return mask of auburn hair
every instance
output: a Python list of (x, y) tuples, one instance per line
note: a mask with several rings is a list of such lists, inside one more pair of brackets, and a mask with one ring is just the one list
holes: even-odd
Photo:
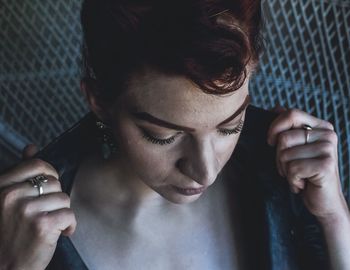
[(116, 98), (125, 88), (129, 76), (141, 66), (147, 65), (167, 74), (182, 75), (194, 82), (205, 93), (221, 95), (234, 91), (241, 87), (246, 78), (248, 64), (253, 67), (257, 64), (263, 48), (263, 41), (261, 33), (262, 20), (260, 0), (178, 0), (174, 1), (156, 0), (85, 0), (82, 6), (81, 17), (84, 39), (83, 51), (84, 75), (85, 79), (93, 80), (97, 85), (97, 93), (102, 99), (109, 100)]

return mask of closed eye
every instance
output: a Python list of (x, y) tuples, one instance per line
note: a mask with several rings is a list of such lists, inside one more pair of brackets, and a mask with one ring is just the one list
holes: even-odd
[(231, 129), (219, 129), (218, 132), (222, 135), (226, 136), (239, 133), (239, 131), (240, 133), (243, 127), (243, 122), (244, 124), (243, 120), (240, 120), (238, 125), (235, 128)]
[[(145, 130), (143, 129), (141, 129), (143, 134), (142, 135), (146, 140), (154, 144), (164, 145), (173, 143), (178, 135), (182, 134), (182, 132), (180, 132), (173, 136), (165, 139), (158, 138), (151, 135)], [(218, 133), (223, 136), (227, 136), (235, 134), (237, 134), (242, 130), (244, 122), (243, 120), (240, 120), (238, 124), (235, 128), (231, 129), (218, 129)]]
[(157, 138), (151, 135), (144, 130), (142, 130), (143, 135), (142, 133), (143, 138), (144, 138), (148, 141), (154, 144), (164, 145), (166, 144), (170, 144), (174, 142), (178, 134), (169, 138), (165, 139), (163, 139)]

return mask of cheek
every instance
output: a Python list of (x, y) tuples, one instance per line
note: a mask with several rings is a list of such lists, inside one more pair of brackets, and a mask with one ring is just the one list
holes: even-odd
[(174, 151), (170, 151), (166, 150), (167, 146), (162, 146), (154, 145), (144, 139), (140, 130), (135, 125), (129, 124), (121, 124), (119, 128), (116, 129), (115, 134), (116, 138), (118, 138), (118, 150), (121, 157), (130, 169), (146, 182), (153, 181), (153, 179), (162, 180), (168, 176), (174, 168)]
[(239, 136), (234, 136), (234, 138), (233, 139), (230, 135), (229, 138), (219, 140), (217, 144), (216, 150), (219, 166), (220, 164), (220, 170), (221, 170), (230, 158), (235, 148), (239, 138)]

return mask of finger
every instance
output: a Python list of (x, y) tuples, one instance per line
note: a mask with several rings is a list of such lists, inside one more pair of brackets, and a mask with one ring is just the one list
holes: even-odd
[[(285, 167), (281, 162), (280, 156), (283, 151), (287, 149), (302, 145), (305, 145), (306, 141), (306, 131), (301, 129), (294, 129), (282, 132), (278, 136), (277, 142), (276, 161), (279, 173), (283, 176), (285, 176)], [(328, 151), (331, 156), (336, 157), (337, 155), (337, 148), (338, 138), (337, 134), (333, 131), (328, 129), (316, 129), (309, 131), (309, 135), (308, 144), (311, 145), (316, 142), (326, 142), (332, 144), (323, 144), (329, 151)], [(318, 151), (309, 150), (315, 153), (319, 153), (323, 148), (321, 143)], [(304, 148), (306, 152), (308, 148)], [(304, 158), (301, 155), (300, 158)]]
[(275, 159), (277, 170), (280, 176), (281, 175), (283, 177), (285, 177), (285, 174), (283, 170), (282, 171), (282, 166), (279, 156), (279, 152), (276, 152), (276, 156)]
[(291, 192), (295, 193), (296, 194), (300, 193), (300, 191), (304, 190), (306, 186), (306, 181), (308, 181), (308, 179), (309, 178), (305, 177), (294, 175), (288, 170), (286, 178), (287, 178)]
[(56, 237), (62, 233), (66, 234), (67, 236), (73, 233), (76, 227), (76, 220), (75, 216), (73, 212), (70, 208), (63, 208), (54, 211), (40, 214), (34, 219), (33, 224), (33, 230), (39, 234), (39, 235), (48, 239), (52, 238), (56, 240)]
[(281, 114), (272, 122), (267, 133), (268, 143), (275, 146), (278, 134), (284, 131), (296, 128), (301, 128), (305, 124), (309, 124), (313, 129), (317, 128), (334, 130), (333, 125), (327, 121), (317, 118), (302, 111), (297, 109), (293, 109)]
[[(39, 196), (38, 188), (34, 187), (31, 183), (26, 181), (9, 186), (1, 190), (0, 195), (0, 200), (3, 206), (8, 207), (14, 204), (18, 201), (24, 198), (35, 198)], [(47, 183), (42, 183), (43, 194), (48, 194), (60, 192), (62, 191), (61, 185), (59, 181), (55, 178), (49, 175)]]
[(336, 145), (331, 144), (330, 142), (324, 141), (319, 141), (314, 143), (305, 145), (300, 145), (285, 149), (279, 152), (278, 154), (283, 174), (286, 175), (286, 171), (287, 163), (294, 160), (302, 160), (307, 163), (309, 159), (315, 158), (330, 157), (336, 160)]
[(305, 189), (307, 179), (298, 179), (294, 181), (293, 184), (291, 184), (289, 185), (290, 191), (296, 194), (301, 193), (299, 192)]
[(36, 145), (34, 144), (29, 144), (23, 149), (22, 154), (22, 160), (25, 160), (30, 158), (34, 156), (38, 151), (38, 149)]
[[(39, 196), (42, 196), (48, 194), (59, 192), (62, 192), (62, 189), (61, 184), (59, 180), (52, 176), (47, 176), (48, 181), (41, 184), (42, 186), (42, 190), (43, 194)], [(38, 197), (39, 195), (39, 189), (38, 187), (34, 187), (33, 184), (26, 180), (23, 184), (22, 195), (21, 193), (22, 196), (31, 197)], [(27, 184), (26, 185), (26, 186), (23, 185)]]
[(330, 157), (326, 157), (324, 158), (317, 158), (311, 159), (306, 163), (302, 160), (293, 160), (287, 164), (286, 173), (288, 181), (291, 185), (299, 188), (298, 183), (306, 180), (316, 186), (320, 187), (324, 186), (325, 172), (329, 172), (334, 166)]
[[(306, 134), (305, 130), (301, 129), (291, 129), (293, 130), (284, 131), (279, 134), (277, 138), (277, 151), (279, 151), (299, 145), (304, 145), (306, 142)], [(309, 131), (308, 130), (309, 135), (308, 144), (318, 141), (327, 141), (332, 143), (335, 145), (337, 144), (338, 140), (337, 134), (335, 132), (328, 129), (314, 129)]]
[(16, 166), (11, 168), (2, 174), (0, 176), (0, 189), (12, 185), (16, 183), (22, 182), (29, 178), (42, 174), (49, 176), (50, 175), (58, 179), (59, 176), (56, 170), (48, 163), (42, 160), (38, 159), (30, 159), (20, 163)]
[(24, 200), (18, 206), (17, 213), (21, 213), (23, 216), (30, 217), (37, 215), (40, 212), (49, 212), (64, 208), (70, 208), (70, 200), (69, 196), (65, 193), (61, 192), (55, 192), (57, 193), (52, 193), (44, 195), (40, 197), (37, 197)]
[[(299, 129), (293, 129), (287, 131), (281, 132), (278, 136), (277, 140), (276, 157), (276, 162), (279, 174), (285, 177), (285, 170), (281, 168), (283, 167), (280, 161), (280, 154), (283, 150), (294, 147), (298, 145), (304, 145), (306, 141), (306, 137), (305, 130)], [(309, 137), (308, 142), (311, 143), (319, 141), (330, 142), (334, 145), (335, 152), (337, 152), (337, 148), (338, 139), (337, 135), (334, 131), (327, 129), (314, 129), (309, 132)]]
[(76, 228), (77, 222), (76, 223), (76, 218), (73, 211), (71, 209), (67, 208), (63, 208), (52, 212), (50, 212), (47, 214), (50, 219), (52, 219), (52, 221), (56, 228), (61, 231), (63, 235), (68, 236), (72, 235), (74, 232)]

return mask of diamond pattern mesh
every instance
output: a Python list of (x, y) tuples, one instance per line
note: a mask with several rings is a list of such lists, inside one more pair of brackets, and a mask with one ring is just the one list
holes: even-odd
[(79, 15), (80, 9), (80, 1), (42, 1), (38, 0), (24, 1), (4, 1), (0, 8), (0, 88), (1, 92), (0, 105), (0, 119), (24, 136), (26, 141), (34, 142), (43, 146), (73, 123), (78, 120), (86, 109), (78, 90), (79, 84), (80, 33)]
[[(47, 1), (33, 0), (29, 1), (9, 0), (1, 0), (0, 5), (0, 147), (1, 154), (0, 167), (8, 166), (18, 158), (20, 150), (26, 142), (32, 142), (43, 146), (81, 117), (88, 110), (79, 92), (79, 68), (81, 32), (79, 21), (79, 15), (81, 0)], [(339, 152), (341, 176), (345, 193), (349, 196), (350, 130), (350, 1), (284, 0), (264, 1), (263, 6), (266, 19), (265, 36), (267, 48), (260, 64), (259, 73), (251, 80), (250, 89), (254, 104), (267, 109), (279, 103), (285, 106), (303, 109), (314, 115), (332, 121), (339, 136)]]
[(341, 177), (345, 193), (349, 196), (350, 130), (350, 111), (349, 107), (350, 97), (350, 1), (293, 1), (289, 0), (279, 1), (269, 1), (264, 2), (264, 13), (266, 18), (265, 37), (267, 44), (267, 48), (261, 62), (260, 71), (251, 83), (251, 90), (253, 98), (253, 103), (268, 109), (272, 104), (280, 103), (287, 107), (299, 108), (333, 123), (339, 138), (339, 153)]

